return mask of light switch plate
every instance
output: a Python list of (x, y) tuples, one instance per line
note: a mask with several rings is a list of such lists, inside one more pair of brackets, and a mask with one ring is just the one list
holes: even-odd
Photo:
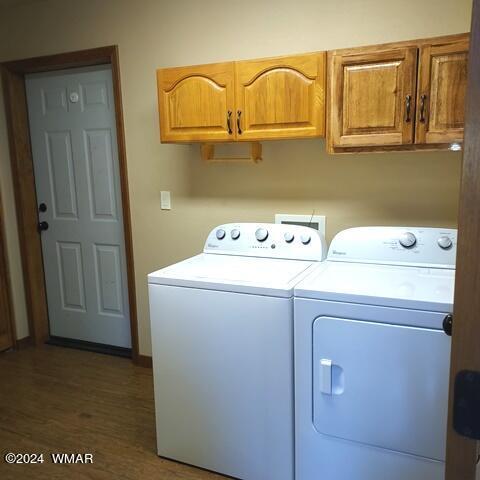
[(161, 209), (164, 210), (170, 210), (171, 208), (171, 200), (170, 191), (162, 191), (160, 192), (161, 196)]

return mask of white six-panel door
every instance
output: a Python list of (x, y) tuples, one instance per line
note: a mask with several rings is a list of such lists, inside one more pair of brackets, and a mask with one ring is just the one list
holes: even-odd
[[(48, 222), (48, 228), (41, 233), (49, 316), (50, 335), (129, 348), (131, 344), (124, 237), (111, 68), (107, 65), (101, 66), (30, 75), (26, 79), (27, 98), (39, 217), (39, 222)], [(40, 204), (45, 204), (47, 209), (42, 213)]]

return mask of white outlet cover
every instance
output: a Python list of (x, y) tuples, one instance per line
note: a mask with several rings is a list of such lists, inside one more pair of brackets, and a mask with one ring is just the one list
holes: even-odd
[(325, 236), (326, 230), (326, 216), (306, 214), (307, 215), (295, 214), (275, 214), (275, 224), (291, 224), (304, 226), (308, 226), (317, 230)]

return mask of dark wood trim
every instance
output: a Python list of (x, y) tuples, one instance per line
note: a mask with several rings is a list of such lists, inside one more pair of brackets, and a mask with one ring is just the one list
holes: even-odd
[(25, 337), (16, 341), (16, 346), (17, 350), (20, 350), (31, 347), (35, 345), (35, 343), (32, 337), (30, 336), (26, 336), (28, 337)]
[(29, 327), (30, 334), (38, 344), (43, 343), (48, 336), (48, 315), (46, 305), (46, 298), (43, 274), (43, 267), (40, 240), (37, 230), (37, 203), (35, 190), (26, 98), (24, 75), (2, 67), (5, 104), (11, 162), (13, 184), (15, 197), (19, 237), (19, 242), (22, 262)]
[(143, 355), (138, 355), (137, 360), (137, 365), (147, 368), (152, 368), (152, 357)]
[(119, 164), (125, 241), (132, 344), (132, 360), (138, 362), (138, 331), (133, 251), (125, 140), (120, 79), (119, 55), (118, 47), (114, 45), (92, 49), (6, 62), (1, 64), (10, 150), (18, 223), (19, 237), (31, 337), (36, 345), (44, 343), (49, 337), (48, 314), (40, 237), (37, 231), (38, 220), (32, 157), (25, 86), (25, 74), (104, 64), (111, 64), (114, 93)]
[(3, 210), (2, 197), (0, 191), (0, 351), (16, 347), (16, 331), (14, 319), (14, 313), (12, 300), (11, 283), (8, 261)]
[(118, 61), (118, 47), (115, 45), (91, 49), (57, 54), (47, 56), (35, 57), (24, 59), (5, 62), (1, 65), (8, 70), (22, 75), (42, 72), (97, 65), (104, 64), (110, 64), (114, 60)]
[(476, 476), (477, 450), (478, 442), (460, 435), (453, 428), (453, 411), (455, 383), (456, 375), (463, 370), (480, 371), (480, 349), (478, 343), (480, 336), (480, 323), (478, 318), (480, 309), (480, 252), (478, 248), (480, 241), (480, 111), (478, 107), (480, 103), (480, 0), (474, 0), (473, 7), (466, 96), (464, 149), (460, 199), (454, 306), (454, 316), (451, 357), (449, 407), (449, 415), (447, 433), (446, 468), (446, 480), (474, 480)]
[(119, 68), (119, 55), (117, 46), (113, 46), (111, 57), (112, 74), (116, 116), (116, 123), (120, 176), (122, 201), (125, 243), (127, 263), (128, 292), (129, 298), (131, 325), (132, 359), (137, 364), (139, 354), (136, 295), (133, 246), (129, 193), (124, 123), (122, 101), (120, 71)]

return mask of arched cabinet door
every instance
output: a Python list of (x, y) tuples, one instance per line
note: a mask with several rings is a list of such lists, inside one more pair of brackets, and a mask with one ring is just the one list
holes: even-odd
[(263, 140), (285, 138), (299, 138), (325, 136), (325, 52), (259, 60), (235, 62), (236, 101), (235, 122), (237, 140)]
[(164, 69), (157, 70), (157, 78), (161, 142), (219, 141), (235, 140), (234, 119), (234, 62), (214, 64)]

